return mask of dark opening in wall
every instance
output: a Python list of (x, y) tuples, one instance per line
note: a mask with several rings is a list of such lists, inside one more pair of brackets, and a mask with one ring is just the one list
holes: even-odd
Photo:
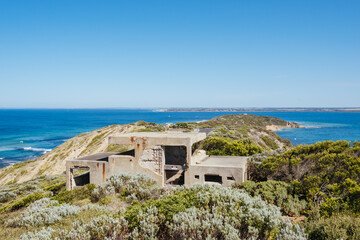
[(234, 177), (232, 176), (228, 177), (227, 176), (227, 180), (235, 181)]
[(195, 179), (199, 179), (199, 175), (195, 175)]
[(184, 183), (184, 172), (183, 170), (175, 171), (170, 170), (166, 170), (165, 173), (165, 184), (176, 185), (183, 185)]
[(135, 154), (135, 150), (133, 149), (125, 152), (122, 152), (118, 155), (124, 155), (133, 156), (134, 158)]
[(205, 177), (205, 182), (214, 182), (222, 184), (222, 177), (218, 175), (216, 175), (206, 174)]
[(186, 165), (187, 151), (185, 146), (165, 146), (165, 164), (174, 165)]
[(72, 169), (73, 177), (75, 185), (76, 186), (83, 186), (90, 183), (90, 168), (88, 167), (76, 167)]

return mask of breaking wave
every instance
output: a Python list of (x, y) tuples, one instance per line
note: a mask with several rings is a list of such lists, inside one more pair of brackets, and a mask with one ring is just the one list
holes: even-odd
[(21, 148), (21, 150), (26, 151), (40, 152), (44, 154), (48, 153), (49, 152), (53, 150), (51, 149), (39, 148), (25, 147), (23, 148)]

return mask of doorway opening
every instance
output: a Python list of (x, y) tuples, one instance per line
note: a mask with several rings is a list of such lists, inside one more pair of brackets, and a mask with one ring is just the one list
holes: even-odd
[(75, 166), (70, 169), (70, 173), (72, 174), (73, 184), (73, 188), (81, 186), (83, 186), (90, 183), (90, 169), (89, 167), (81, 166)]

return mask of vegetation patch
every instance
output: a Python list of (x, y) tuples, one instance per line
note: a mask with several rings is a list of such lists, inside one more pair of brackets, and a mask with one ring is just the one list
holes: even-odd
[(36, 192), (34, 193), (29, 195), (23, 198), (15, 200), (4, 206), (0, 207), (0, 214), (7, 211), (12, 211), (25, 207), (29, 205), (33, 202), (42, 198), (48, 197), (49, 195), (49, 193), (40, 192)]
[(355, 240), (359, 239), (360, 235), (360, 218), (349, 215), (340, 214), (336, 215), (329, 217), (331, 218), (325, 217), (312, 217), (304, 224), (308, 232), (309, 232), (308, 239), (312, 240), (341, 239)]
[(90, 198), (92, 192), (95, 187), (95, 185), (91, 184), (87, 184), (89, 185), (79, 187), (72, 190), (68, 191), (65, 190), (60, 192), (60, 193), (50, 199), (55, 200), (56, 200), (60, 203), (74, 203), (74, 202), (89, 198)]
[(247, 181), (243, 183), (236, 184), (232, 187), (244, 190), (252, 196), (260, 196), (261, 198), (269, 203), (279, 207), (284, 215), (293, 216), (300, 216), (300, 214), (304, 212), (305, 209), (307, 209), (307, 202), (304, 200), (300, 200), (297, 195), (294, 195), (294, 191), (291, 184), (285, 182), (269, 180), (270, 181), (260, 182)]
[(237, 129), (245, 127), (249, 127), (266, 128), (266, 126), (272, 125), (281, 126), (286, 126), (287, 122), (281, 119), (275, 117), (261, 116), (254, 115), (250, 114), (236, 114), (234, 115), (225, 115), (213, 118), (213, 119), (206, 121), (201, 122), (197, 124), (198, 127), (209, 128), (216, 128), (220, 126), (226, 126), (229, 128)]
[(250, 140), (236, 140), (234, 141), (227, 139), (216, 137), (211, 137), (206, 139), (202, 142), (201, 147), (210, 155), (236, 156), (249, 156), (258, 153), (262, 152), (262, 148), (257, 145), (253, 144)]
[(276, 148), (280, 148), (279, 147), (275, 141), (268, 136), (264, 135), (262, 135), (261, 138), (263, 140), (267, 147), (268, 147), (273, 150), (278, 149)]
[(351, 143), (346, 141), (326, 141), (310, 145), (301, 145), (275, 157), (270, 157), (262, 162), (259, 167), (258, 177), (262, 180), (274, 180), (290, 182), (294, 189), (294, 193), (300, 197), (319, 207), (322, 215), (328, 216), (345, 211), (349, 211), (356, 214), (360, 214), (360, 152), (360, 142)]
[(138, 132), (160, 132), (165, 131), (165, 127), (162, 125), (151, 122), (140, 121), (136, 123), (137, 125), (143, 127), (136, 130)]

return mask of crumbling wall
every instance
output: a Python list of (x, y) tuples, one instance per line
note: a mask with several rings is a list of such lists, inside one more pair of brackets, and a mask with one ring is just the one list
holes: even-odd
[(144, 149), (143, 153), (139, 160), (139, 165), (143, 167), (151, 170), (159, 174), (162, 174), (163, 168), (164, 151), (162, 147), (160, 146), (152, 146)]

